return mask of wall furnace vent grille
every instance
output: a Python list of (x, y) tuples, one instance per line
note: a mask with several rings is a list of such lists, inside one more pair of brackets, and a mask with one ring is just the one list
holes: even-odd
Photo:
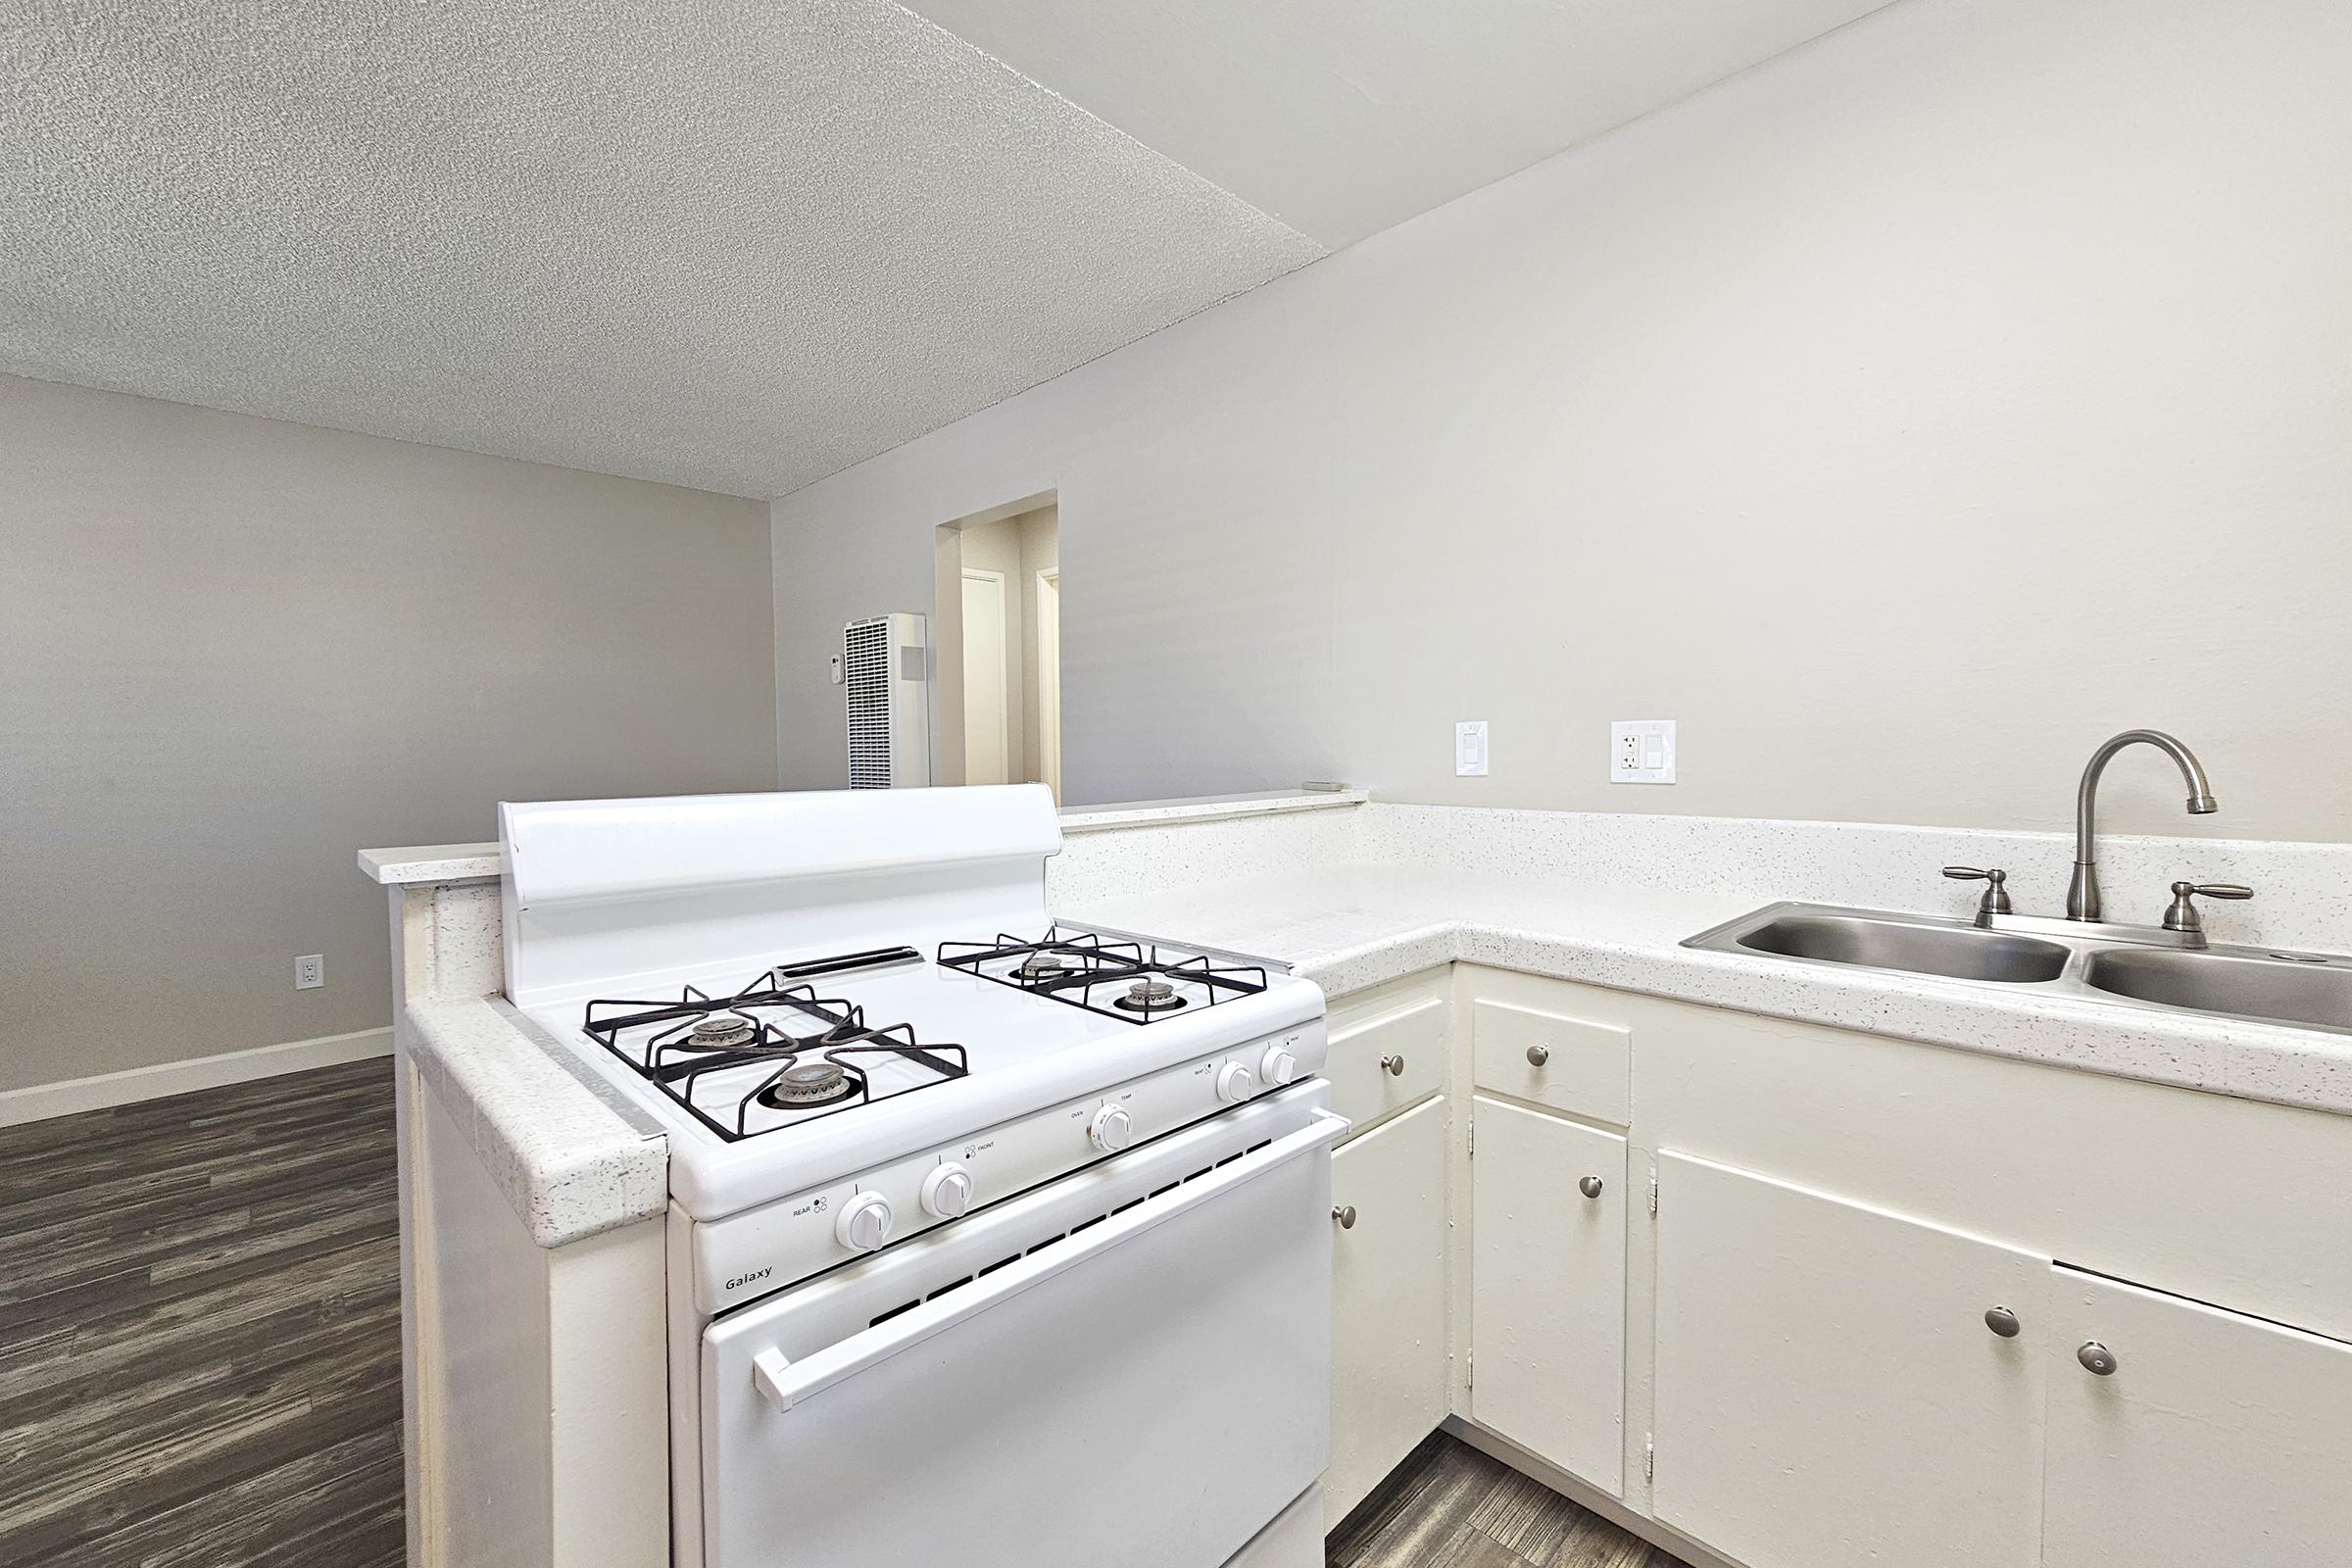
[(847, 705), (849, 784), (852, 789), (923, 786), (928, 783), (927, 646), (922, 615), (894, 613), (853, 621), (845, 629), (843, 676)]

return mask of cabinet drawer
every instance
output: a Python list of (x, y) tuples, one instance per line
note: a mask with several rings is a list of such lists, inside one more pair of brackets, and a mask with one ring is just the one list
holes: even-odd
[(1403, 1003), (1398, 1007), (1342, 1027), (1329, 1040), (1325, 1076), (1332, 1086), (1332, 1109), (1353, 1122), (1358, 1132), (1439, 1091), (1445, 1084), (1450, 1004), (1441, 995)]
[(1627, 1125), (1630, 1107), (1631, 1031), (1623, 1025), (1480, 999), (1472, 1004), (1472, 1022), (1475, 1075), (1478, 1087), (1614, 1125)]

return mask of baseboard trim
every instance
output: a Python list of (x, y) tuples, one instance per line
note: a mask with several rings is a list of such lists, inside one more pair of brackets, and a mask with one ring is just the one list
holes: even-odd
[(8, 1126), (390, 1054), (393, 1031), (388, 1027), (290, 1042), (0, 1092), (0, 1127)]

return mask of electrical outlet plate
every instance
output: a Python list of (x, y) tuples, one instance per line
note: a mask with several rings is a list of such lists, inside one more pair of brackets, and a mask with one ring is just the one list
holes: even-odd
[(1676, 781), (1676, 723), (1672, 720), (1637, 720), (1612, 722), (1608, 776), (1612, 783), (1672, 784)]
[(295, 989), (301, 990), (321, 988), (325, 985), (322, 955), (299, 956), (295, 961)]
[(1458, 721), (1455, 727), (1455, 760), (1457, 776), (1488, 776), (1489, 769), (1488, 722), (1482, 721)]

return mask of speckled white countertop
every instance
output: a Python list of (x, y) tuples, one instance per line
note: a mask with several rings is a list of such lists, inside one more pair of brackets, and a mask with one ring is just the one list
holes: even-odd
[(1762, 901), (1742, 890), (1709, 893), (1589, 883), (1558, 885), (1483, 872), (1377, 864), (1343, 864), (1087, 902), (1055, 912), (1066, 917), (1232, 949), (1285, 961), (1336, 997), (1449, 961), (1465, 961), (2116, 1075), (2352, 1114), (2352, 1037), (2143, 1008), (2129, 1004), (1955, 980), (1683, 949), (1683, 939), (1756, 908)]
[(499, 999), (416, 1002), (406, 1009), (409, 1055), (540, 1247), (553, 1248), (663, 1212), (667, 1201), (665, 1138), (650, 1124), (601, 1097), (587, 1077), (560, 1064), (557, 1047)]
[(371, 879), (383, 885), (421, 885), (499, 877), (503, 870), (502, 853), (496, 842), (362, 850), (358, 855), (358, 866)]
[[(2352, 1036), (2192, 1015), (2051, 992), (1683, 949), (1683, 939), (1782, 898), (1961, 914), (1974, 893), (1935, 875), (1942, 862), (2003, 863), (2022, 901), (2063, 890), (2070, 845), (2060, 834), (1365, 804), (1356, 793), (1189, 803), (1121, 808), (1120, 831), (1075, 831), (1048, 868), (1049, 902), (1057, 915), (1286, 960), (1335, 997), (1457, 960), (2337, 1113), (2352, 1113)], [(382, 884), (411, 886), (403, 940), (416, 945), (401, 1039), (535, 1238), (549, 1248), (660, 1213), (666, 1199), (666, 1139), (500, 1000), (496, 846), (451, 845), (363, 854), (362, 868)], [(2255, 903), (2217, 906), (2209, 916), (2217, 940), (2340, 951), (2352, 947), (2352, 845), (2117, 837), (2101, 845), (2115, 900), (2152, 893), (2171, 875), (2247, 881), (2263, 891)], [(421, 903), (414, 885), (440, 884)]]

